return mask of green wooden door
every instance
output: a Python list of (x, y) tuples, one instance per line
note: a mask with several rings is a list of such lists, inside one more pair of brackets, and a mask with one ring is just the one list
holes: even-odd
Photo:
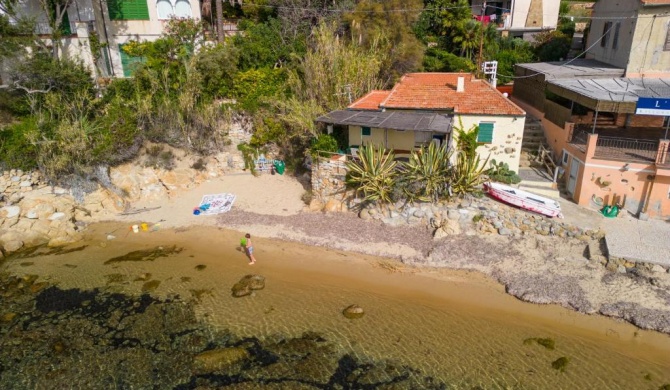
[(123, 72), (124, 77), (132, 77), (135, 70), (146, 60), (142, 57), (132, 56), (126, 53), (123, 49), (124, 44), (119, 44), (119, 49)]

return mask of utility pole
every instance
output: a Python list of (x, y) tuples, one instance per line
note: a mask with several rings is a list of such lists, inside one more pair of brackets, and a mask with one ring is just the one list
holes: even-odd
[(477, 69), (480, 70), (482, 69), (483, 53), (484, 28), (484, 19), (486, 8), (487, 8), (486, 1), (483, 1), (480, 14), (480, 21), (481, 25), (480, 34), (480, 41), (478, 57)]

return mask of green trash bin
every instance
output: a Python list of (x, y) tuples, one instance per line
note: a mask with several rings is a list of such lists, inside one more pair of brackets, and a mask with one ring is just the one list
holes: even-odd
[(283, 174), (285, 170), (285, 163), (281, 160), (275, 160), (274, 162), (274, 166), (275, 170), (278, 174), (283, 175)]

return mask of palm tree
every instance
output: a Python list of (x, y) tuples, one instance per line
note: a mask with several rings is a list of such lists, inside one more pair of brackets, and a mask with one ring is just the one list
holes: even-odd
[(481, 24), (474, 20), (468, 20), (461, 23), (453, 30), (452, 37), (452, 41), (460, 46), (460, 55), (465, 56), (472, 61), (475, 51), (479, 46), (481, 31)]

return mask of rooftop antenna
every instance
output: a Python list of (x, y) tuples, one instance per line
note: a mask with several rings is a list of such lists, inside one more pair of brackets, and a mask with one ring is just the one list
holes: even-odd
[(352, 86), (351, 84), (348, 84), (343, 86), (344, 90), (345, 88), (345, 92), (339, 93), (338, 93), (333, 94), (337, 96), (342, 95), (347, 95), (349, 102), (350, 105), (353, 101), (352, 96)]
[(483, 62), (481, 71), (482, 71), (484, 75), (489, 75), (490, 77), (489, 81), (493, 88), (496, 88), (497, 84), (497, 70), (498, 62), (496, 61)]

